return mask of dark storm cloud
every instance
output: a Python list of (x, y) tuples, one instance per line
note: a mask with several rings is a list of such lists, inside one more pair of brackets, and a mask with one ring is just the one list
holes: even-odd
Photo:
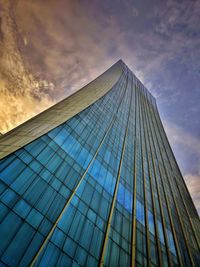
[[(154, 0), (148, 1), (137, 0), (133, 1), (86, 1), (58, 1), (52, 0), (40, 1), (22, 0), (14, 1), (0, 0), (0, 61), (0, 92), (1, 100), (0, 113), (1, 131), (5, 132), (83, 86), (97, 76), (121, 57), (155, 96), (171, 142), (185, 177), (197, 202), (200, 200), (195, 188), (200, 185), (200, 155), (199, 142), (200, 130), (199, 119), (200, 107), (198, 99), (200, 98), (199, 88), (200, 70), (200, 1), (158, 1)], [(190, 153), (184, 152), (190, 149)]]

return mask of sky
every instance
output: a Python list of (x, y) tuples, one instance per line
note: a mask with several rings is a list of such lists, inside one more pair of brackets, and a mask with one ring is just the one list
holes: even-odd
[(102, 1), (98, 0), (67, 0), (16, 0), (0, 0), (0, 132), (5, 133), (25, 121), (71, 94), (85, 85), (99, 75), (121, 58), (156, 98), (159, 111), (168, 137), (176, 158), (199, 213), (200, 213), (200, 96), (200, 0), (168, 0), (164, 1), (150, 0), (108, 0)]

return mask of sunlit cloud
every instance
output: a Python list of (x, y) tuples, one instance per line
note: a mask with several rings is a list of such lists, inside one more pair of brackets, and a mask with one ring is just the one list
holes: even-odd
[[(2, 1), (1, 20), (2, 20), (1, 31), (0, 47), (3, 52), (0, 57), (1, 86), (0, 88), (1, 100), (0, 131), (4, 133), (72, 93), (89, 82), (104, 71), (119, 59), (122, 54), (122, 50), (127, 50), (126, 46), (123, 42), (124, 36), (119, 29), (115, 18), (111, 16), (104, 19), (103, 24), (92, 23), (83, 7), (79, 4), (63, 1), (59, 1), (59, 6), (55, 1), (50, 1), (48, 6), (45, 2), (25, 1)], [(137, 11), (133, 8), (131, 12), (134, 17), (138, 15)]]
[[(49, 91), (53, 90), (54, 86), (53, 84), (45, 80), (35, 79), (31, 73), (26, 68), (23, 58), (17, 45), (17, 36), (18, 32), (12, 17), (10, 2), (6, 1), (2, 1), (2, 7), (0, 11), (1, 20), (0, 59), (1, 62), (0, 67), (0, 97), (1, 101), (0, 124), (0, 132), (4, 133), (19, 124), (35, 115), (40, 111), (48, 107), (54, 103), (49, 96)], [(48, 93), (45, 93), (45, 88), (48, 88)]]
[[(200, 1), (173, 1), (169, 0), (159, 2), (155, 5), (147, 1), (109, 1), (79, 1), (50, 0), (46, 1), (6, 0), (0, 0), (0, 99), (0, 132), (4, 133), (74, 92), (92, 80), (121, 58), (132, 70), (157, 99), (159, 109), (168, 121), (166, 125), (169, 138), (184, 175), (188, 175), (193, 180), (193, 175), (198, 178), (197, 164), (199, 157), (199, 141), (197, 137), (200, 131), (199, 118), (200, 107), (198, 101), (199, 97), (200, 55), (200, 35), (199, 31), (200, 17)], [(194, 179), (196, 184), (198, 179)], [(192, 195), (196, 194), (193, 190)]]

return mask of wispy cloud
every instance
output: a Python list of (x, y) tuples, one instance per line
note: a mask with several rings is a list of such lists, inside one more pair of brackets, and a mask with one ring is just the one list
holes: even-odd
[(0, 69), (1, 81), (0, 88), (1, 100), (0, 131), (5, 132), (63, 98), (75, 91), (96, 77), (112, 64), (119, 59), (118, 55), (114, 54), (110, 57), (110, 52), (115, 48), (112, 41), (117, 35), (120, 39), (120, 33), (115, 24), (110, 17), (103, 22), (110, 24), (107, 28), (90, 21), (86, 12), (80, 4), (63, 1), (56, 2), (50, 0), (48, 6), (45, 2), (25, 1), (9, 1), (1, 0), (2, 6), (1, 10), (0, 59)]
[(184, 130), (170, 122), (165, 120), (164, 124), (166, 132), (173, 150), (183, 173), (183, 176), (199, 213), (200, 215), (200, 140)]
[(194, 202), (199, 215), (200, 215), (200, 173), (199, 173), (195, 175), (191, 174), (188, 174), (184, 176), (184, 178), (186, 182), (187, 186), (192, 197)]
[(0, 131), (5, 132), (75, 91), (93, 79), (121, 57), (157, 98), (161, 112), (168, 121), (168, 133), (177, 157), (184, 175), (198, 176), (197, 165), (199, 161), (199, 138), (200, 133), (199, 116), (200, 108), (199, 104), (200, 48), (200, 33), (199, 29), (200, 19), (200, 1), (189, 1), (157, 1), (153, 4), (147, 1), (83, 1), (67, 1), (61, 0), (37, 1), (17, 0), (19, 1), (0, 0), (1, 5), (0, 14), (0, 95), (1, 99), (0, 114)]
[(172, 143), (172, 145), (180, 143), (178, 144), (180, 144), (185, 146), (190, 149), (196, 153), (200, 156), (200, 140), (180, 127), (169, 121), (165, 120), (162, 122), (164, 122), (165, 128), (170, 139)]
[[(36, 114), (43, 109), (53, 104), (54, 102), (49, 96), (49, 92), (55, 88), (53, 84), (45, 80), (35, 79), (31, 73), (27, 70), (21, 53), (17, 43), (17, 34), (19, 34), (13, 18), (11, 4), (7, 1), (3, 1), (0, 13), (1, 19), (0, 58), (1, 63), (0, 66), (0, 95), (1, 103), (0, 122), (1, 126), (0, 131), (4, 133), (18, 124)], [(44, 91), (48, 87), (48, 93)]]

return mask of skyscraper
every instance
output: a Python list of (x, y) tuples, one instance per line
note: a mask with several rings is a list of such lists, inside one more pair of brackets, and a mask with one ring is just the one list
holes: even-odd
[(0, 138), (0, 240), (0, 254), (1, 266), (123, 266), (200, 266), (199, 242), (200, 234), (200, 224), (198, 215), (172, 152), (162, 125), (154, 98), (121, 60), (103, 74), (74, 94), (47, 110), (9, 132)]

